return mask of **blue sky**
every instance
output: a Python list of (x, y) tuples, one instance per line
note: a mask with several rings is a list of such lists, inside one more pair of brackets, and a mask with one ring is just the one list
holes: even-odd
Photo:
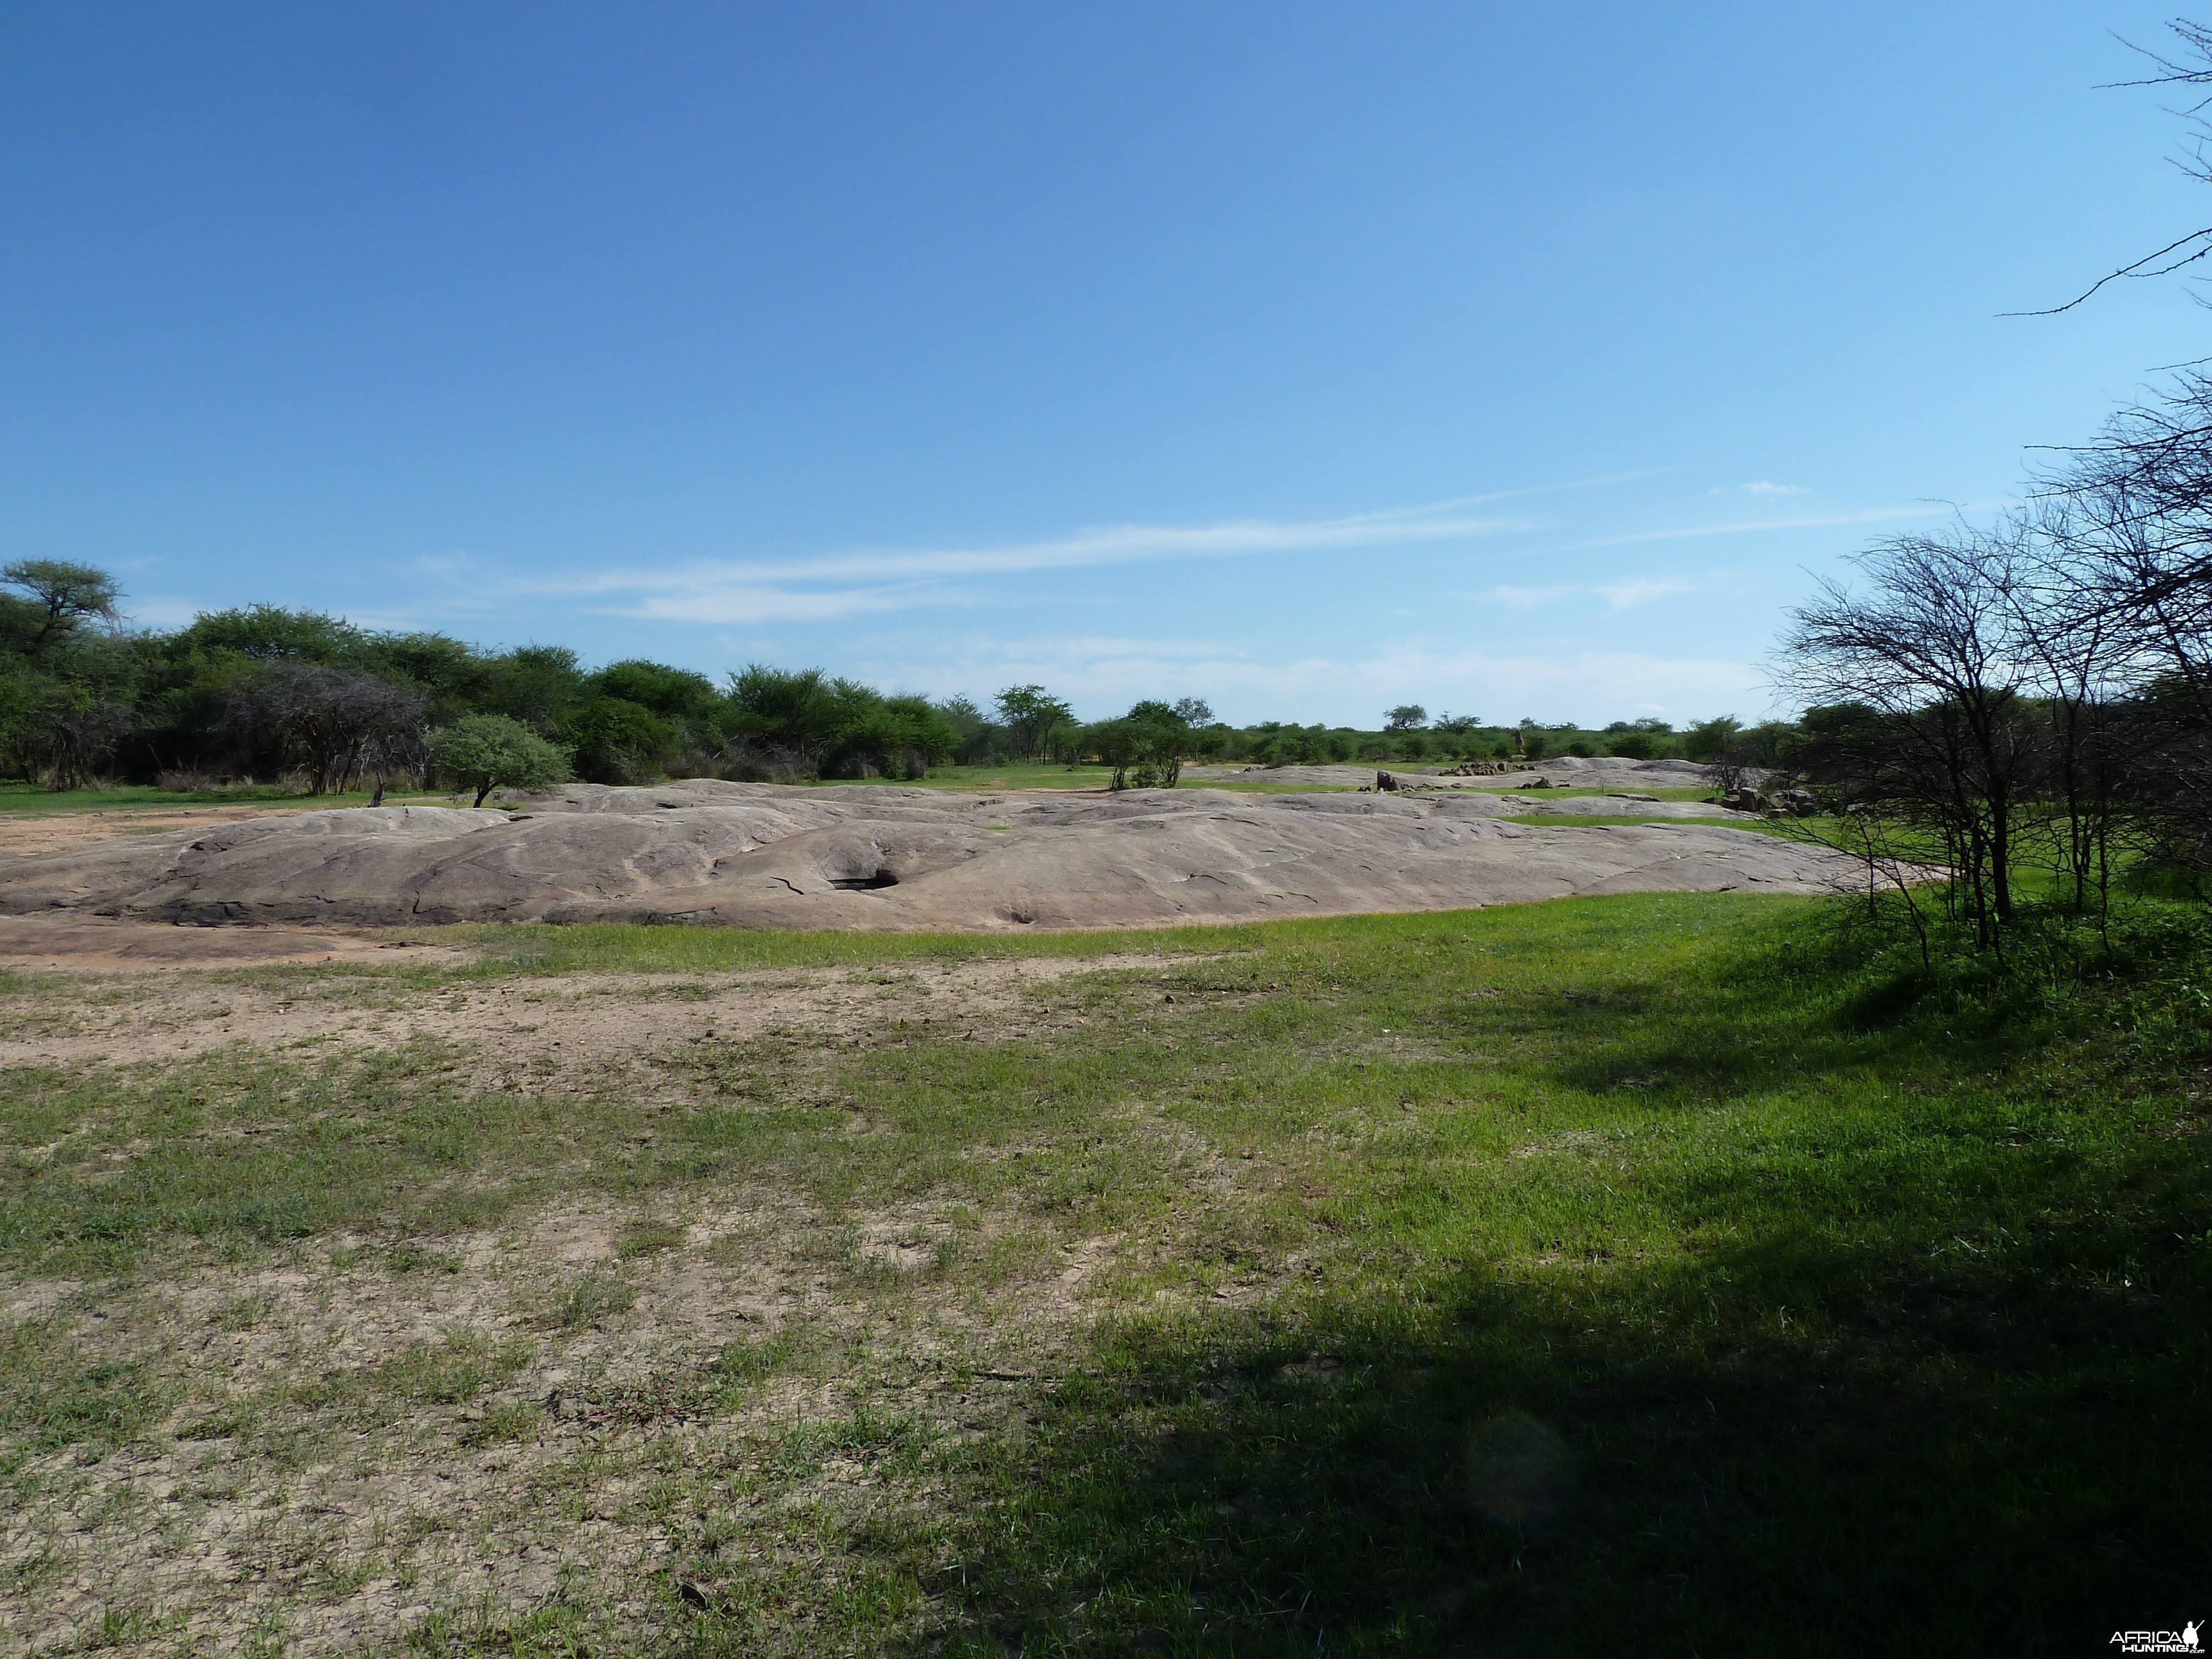
[(1095, 717), (1146, 695), (1208, 696), (1225, 716), (1370, 724), (1402, 700), (1502, 720), (1757, 715), (1770, 706), (1761, 665), (1785, 607), (1869, 538), (1990, 509), (2019, 488), (2026, 446), (2078, 441), (2163, 365), (2204, 356), (2205, 316), (2176, 281), (2120, 285), (2063, 318), (2013, 319), (2212, 218), (2212, 194), (2170, 165), (2179, 128), (2153, 91), (2099, 89), (2142, 70), (2118, 40), (2160, 40), (2158, 8), (2077, 3), (1996, 6), (475, 5), (11, 5), (0, 11), (0, 557), (66, 556), (115, 568), (141, 621), (264, 599), (499, 643), (566, 641), (595, 660), (642, 653), (719, 673), (757, 659), (945, 695), (1042, 679)]

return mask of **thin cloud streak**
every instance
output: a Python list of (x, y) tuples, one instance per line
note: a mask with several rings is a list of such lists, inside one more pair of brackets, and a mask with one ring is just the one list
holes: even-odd
[(1697, 591), (1705, 584), (1684, 576), (1628, 578), (1611, 583), (1565, 584), (1535, 586), (1498, 586), (1490, 591), (1489, 598), (1518, 610), (1528, 610), (1578, 597), (1594, 597), (1603, 600), (1608, 611), (1616, 614), (1679, 594)]
[(1683, 577), (1633, 578), (1613, 583), (1596, 585), (1591, 591), (1605, 600), (1609, 610), (1617, 613), (1682, 593), (1696, 591), (1702, 584)]
[(1570, 543), (1568, 550), (1575, 550), (1735, 534), (1839, 526), (1945, 515), (1962, 510), (1952, 503), (1931, 503), (1858, 512), (1624, 533)]
[(1413, 544), (1530, 531), (1539, 526), (1529, 518), (1472, 517), (1449, 514), (1459, 503), (1441, 503), (1306, 522), (1249, 520), (1202, 526), (1128, 525), (1087, 530), (1066, 538), (991, 548), (864, 550), (798, 559), (714, 561), (659, 571), (605, 572), (581, 578), (532, 583), (540, 592), (581, 593), (653, 590), (683, 592), (743, 585), (840, 580), (900, 580), (1007, 574), (1189, 557), (1234, 556), (1261, 552), (1320, 550)]
[(703, 585), (693, 589), (650, 595), (635, 605), (615, 610), (612, 613), (647, 620), (725, 625), (836, 620), (854, 616), (891, 612), (925, 604), (956, 604), (965, 596), (939, 586), (918, 586), (817, 591), (786, 588)]
[(1469, 514), (1465, 508), (1500, 496), (1470, 497), (1316, 520), (1242, 520), (1206, 526), (1129, 525), (1090, 529), (1063, 538), (997, 547), (858, 550), (816, 557), (703, 562), (663, 569), (604, 571), (574, 578), (516, 580), (517, 592), (583, 599), (634, 599), (608, 607), (613, 613), (642, 619), (709, 623), (825, 621), (919, 605), (968, 603), (974, 598), (945, 584), (961, 579), (1173, 560), (1407, 546), (1531, 532), (1540, 526), (1533, 518)]

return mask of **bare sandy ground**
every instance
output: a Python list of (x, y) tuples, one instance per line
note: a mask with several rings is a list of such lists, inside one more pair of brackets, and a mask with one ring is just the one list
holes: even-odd
[(214, 927), (132, 921), (66, 913), (47, 915), (0, 915), (0, 966), (20, 969), (79, 969), (159, 973), (185, 968), (211, 968), (396, 960), (395, 952), (406, 951), (412, 958), (457, 959), (466, 954), (447, 948), (380, 939), (344, 932), (263, 927)]
[[(728, 1043), (784, 1030), (878, 1042), (895, 1021), (920, 1029), (1003, 1037), (1024, 990), (1079, 974), (1165, 968), (1198, 957), (1123, 953), (1087, 957), (1018, 957), (953, 963), (916, 963), (888, 969), (776, 970), (696, 975), (574, 975), (426, 992), (349, 975), (332, 981), (215, 981), (185, 976), (132, 981), (125, 995), (82, 1000), (0, 1033), (0, 1066), (88, 1066), (181, 1059), (236, 1046), (329, 1053), (388, 1048), (426, 1040), (463, 1047), (487, 1084), (496, 1083), (549, 1054), (570, 1068), (619, 1064), (638, 1054), (705, 1042)], [(76, 959), (60, 965), (99, 968), (97, 960)]]
[(1121, 927), (1460, 908), (1588, 894), (1674, 890), (1825, 891), (1848, 877), (1849, 862), (1828, 849), (1708, 824), (1544, 827), (1502, 811), (1496, 793), (1241, 795), (1196, 787), (1112, 795), (966, 794), (896, 787), (821, 790), (696, 781), (643, 789), (575, 786), (520, 811), (408, 806), (319, 811), (140, 836), (0, 861), (0, 914), (318, 929), (471, 921), (647, 921), (888, 930)]
[[(945, 1437), (1023, 1432), (1027, 1384), (1065, 1362), (1116, 1271), (1141, 1268), (1152, 1246), (1044, 1225), (1012, 1202), (983, 1207), (943, 1194), (827, 1206), (797, 1186), (760, 1179), (619, 1190), (583, 1177), (551, 1199), (437, 1237), (341, 1231), (233, 1261), (204, 1250), (119, 1279), (0, 1275), (4, 1320), (65, 1324), (76, 1362), (159, 1369), (169, 1389), (154, 1431), (101, 1457), (73, 1445), (27, 1456), (0, 1523), (0, 1652), (254, 1653), (271, 1618), (289, 1653), (398, 1653), (433, 1608), (491, 1607), (504, 1620), (571, 1596), (634, 1638), (591, 1650), (641, 1652), (664, 1612), (643, 1592), (679, 1553), (654, 1498), (673, 1468), (764, 1471), (813, 1428), (849, 1420), (856, 1403)], [(652, 1143), (681, 1107), (708, 1101), (691, 1058), (759, 1038), (791, 1045), (785, 1095), (866, 1133), (864, 1103), (808, 1097), (805, 1055), (922, 1031), (1032, 1040), (1127, 1012), (1120, 993), (1094, 1005), (1081, 988), (1195, 960), (1131, 954), (683, 976), (582, 975), (422, 988), (353, 975), (133, 978), (20, 1005), (18, 1028), (0, 1033), (0, 1065), (127, 1069), (212, 1049), (307, 1064), (343, 1049), (441, 1043), (465, 1056), (475, 1083), (559, 1097), (578, 1117), (621, 1111), (628, 1142)], [(1190, 1138), (1139, 1097), (1113, 1121), (1131, 1139), (1165, 1147), (1194, 1212), (1255, 1176), (1255, 1167)], [(460, 1397), (386, 1407), (378, 1379), (406, 1358), (474, 1354), (489, 1380)], [(773, 1501), (846, 1507), (880, 1522), (893, 1498), (851, 1460), (833, 1456)], [(787, 1344), (805, 1356), (734, 1395), (703, 1387), (720, 1352)], [(1246, 1264), (1212, 1299), (1249, 1303), (1294, 1277), (1304, 1258)], [(564, 1292), (619, 1285), (623, 1298), (580, 1318), (557, 1316)], [(284, 1126), (216, 1117), (198, 1135), (250, 1138)], [(150, 1628), (103, 1633), (104, 1613), (158, 1612)], [(945, 1267), (1000, 1256), (1004, 1280)], [(1185, 1306), (1203, 1290), (1150, 1291), (1148, 1305)]]

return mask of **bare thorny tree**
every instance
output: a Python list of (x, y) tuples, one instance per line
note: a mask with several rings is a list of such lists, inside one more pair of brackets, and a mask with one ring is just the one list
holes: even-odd
[(225, 711), (225, 726), (243, 743), (303, 766), (309, 775), (311, 793), (318, 795), (344, 788), (354, 777), (369, 770), (377, 770), (381, 799), (381, 766), (419, 738), (425, 705), (421, 696), (359, 671), (340, 666), (281, 662), (266, 665), (234, 690)]
[(2160, 662), (2140, 647), (2140, 629), (2127, 605), (2099, 581), (2085, 556), (2075, 502), (2060, 496), (1984, 528), (1960, 523), (1946, 534), (1893, 538), (1860, 556), (1861, 586), (1824, 583), (1813, 602), (1797, 610), (1783, 647), (1785, 682), (1808, 704), (1801, 763), (1846, 816), (1849, 839), (1866, 863), (1870, 904), (1914, 865), (1948, 867), (1947, 904), (1972, 925), (1978, 945), (1999, 951), (2016, 908), (2014, 871), (2043, 864), (2075, 909), (2103, 915), (2118, 859), (2134, 852), (2197, 868), (2189, 849), (2177, 846), (2160, 816), (2167, 756), (2159, 746)]
[[(1870, 899), (1910, 861), (1937, 848), (1954, 878), (1945, 891), (1982, 946), (1999, 950), (2015, 908), (2014, 869), (2033, 860), (2052, 868), (2059, 896), (2078, 910), (2103, 917), (2118, 864), (2167, 872), (2202, 895), (2212, 866), (2212, 374), (2201, 364), (2179, 368), (2160, 394), (2118, 413), (2094, 442), (2057, 453), (2035, 478), (2027, 505), (1991, 526), (1886, 541), (1860, 557), (1860, 586), (1828, 583), (1797, 613), (1782, 646), (1783, 680), (1808, 704), (1805, 766), (1844, 811), (1867, 864)], [(2149, 55), (2159, 73), (2141, 83), (2212, 89), (2212, 29), (2185, 21), (2172, 25), (2179, 56)], [(2212, 227), (2104, 278), (2057, 311), (2070, 310), (2115, 279), (2177, 273), (2212, 254)], [(2212, 93), (2175, 112), (2190, 127), (2181, 163), (2193, 178), (2212, 184)]]

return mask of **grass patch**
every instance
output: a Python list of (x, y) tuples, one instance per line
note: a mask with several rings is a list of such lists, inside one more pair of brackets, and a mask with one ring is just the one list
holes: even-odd
[(155, 1377), (151, 1364), (137, 1360), (88, 1358), (57, 1322), (34, 1320), (17, 1323), (0, 1334), (0, 1436), (11, 1448), (36, 1452), (76, 1444), (99, 1455), (136, 1438), (167, 1406), (170, 1392)]
[(650, 1216), (640, 1216), (625, 1224), (617, 1237), (617, 1254), (624, 1260), (653, 1255), (677, 1247), (684, 1242), (686, 1232), (681, 1225)]
[[(1655, 1652), (2077, 1651), (2183, 1605), (2199, 1581), (2212, 1432), (2212, 948), (2190, 912), (2147, 903), (2087, 972), (2059, 938), (2006, 978), (1955, 963), (1926, 983), (1895, 952), (1838, 938), (1822, 904), (1735, 895), (1668, 895), (1181, 933), (951, 940), (611, 927), (475, 929), (490, 975), (673, 974), (871, 963), (891, 977), (1000, 953), (1127, 957), (1024, 990), (996, 1021), (871, 1022), (861, 1042), (832, 1023), (653, 1057), (650, 1091), (618, 1079), (477, 1087), (439, 1045), (314, 1064), (243, 1053), (131, 1071), (0, 1078), (0, 1120), (25, 1160), (0, 1170), (0, 1245), (13, 1274), (101, 1272), (118, 1320), (93, 1350), (88, 1304), (12, 1327), (0, 1357), (0, 1432), (11, 1461), (154, 1435), (171, 1392), (157, 1288), (233, 1253), (309, 1287), (216, 1299), (200, 1329), (272, 1346), (318, 1294), (410, 1297), (418, 1310), (537, 1297), (534, 1340), (463, 1330), (249, 1400), (198, 1382), (183, 1433), (288, 1492), (343, 1456), (387, 1468), (466, 1455), (471, 1481), (509, 1480), (501, 1524), (592, 1540), (590, 1560), (525, 1607), (423, 1588), (420, 1651), (1361, 1654), (1547, 1653), (1591, 1643)], [(610, 1268), (560, 1278), (513, 1225), (493, 1289), (445, 1234), (582, 1198), (593, 1218), (627, 1215)], [(709, 1278), (695, 1346), (673, 1336), (684, 1274)], [(337, 1231), (368, 1267), (335, 1289), (319, 1276)], [(510, 1547), (503, 1531), (422, 1559)], [(484, 1404), (495, 1389), (558, 1405)]]
[[(152, 786), (123, 784), (58, 792), (18, 781), (0, 781), (0, 817), (151, 808), (237, 805), (269, 805), (312, 809), (366, 805), (373, 796), (368, 789), (317, 796), (270, 785), (226, 787), (196, 792), (166, 790)], [(443, 794), (404, 794), (386, 793), (386, 804), (437, 804), (452, 799)]]
[(412, 1342), (377, 1368), (373, 1380), (375, 1389), (405, 1403), (439, 1405), (465, 1402), (513, 1374), (531, 1358), (533, 1346), (526, 1339), (496, 1340), (480, 1332), (464, 1330), (441, 1340)]
[(594, 1272), (576, 1277), (556, 1291), (540, 1317), (540, 1324), (553, 1330), (573, 1330), (589, 1326), (627, 1310), (635, 1305), (636, 1293), (627, 1283), (610, 1274)]

